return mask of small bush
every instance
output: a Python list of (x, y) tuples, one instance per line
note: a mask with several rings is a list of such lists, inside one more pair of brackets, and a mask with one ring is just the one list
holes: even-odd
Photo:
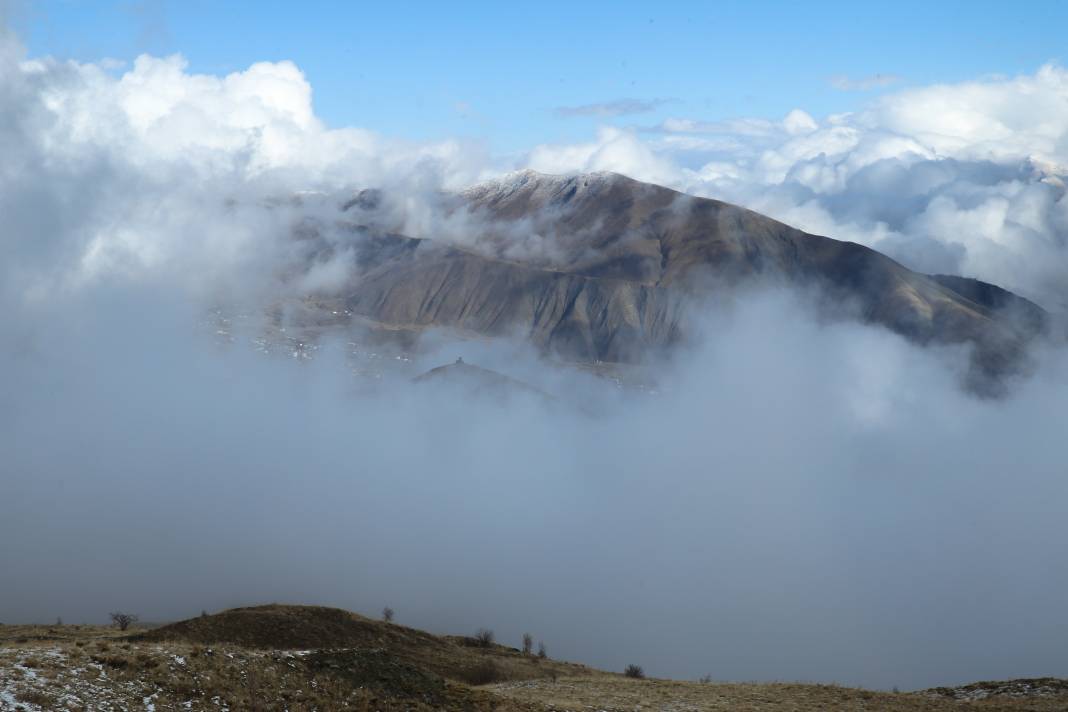
[(393, 621), (395, 613), (391, 607), (387, 606), (382, 609), (382, 618), (385, 622), (389, 623)]
[(712, 677), (710, 673), (699, 678), (699, 682), (701, 683), (708, 684), (712, 682)]
[(488, 648), (494, 644), (495, 638), (494, 632), (491, 629), (481, 628), (475, 634), (474, 638), (478, 646)]
[(532, 654), (533, 644), (533, 638), (531, 634), (525, 633), (522, 640), (522, 650), (523, 654), (528, 656)]
[(631, 664), (625, 668), (624, 675), (625, 677), (637, 679), (643, 679), (645, 676), (642, 666)]
[(548, 658), (547, 654), (547, 650), (544, 642), (539, 641), (538, 650), (537, 657), (543, 659)]

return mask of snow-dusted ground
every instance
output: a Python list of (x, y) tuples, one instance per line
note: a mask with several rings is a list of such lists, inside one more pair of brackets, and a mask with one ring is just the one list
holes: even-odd
[(178, 710), (229, 712), (248, 708), (249, 697), (271, 700), (282, 710), (293, 704), (301, 710), (332, 709), (351, 703), (364, 692), (355, 689), (335, 690), (325, 678), (328, 690), (301, 661), (315, 651), (302, 650), (254, 651), (228, 646), (210, 647), (181, 643), (168, 644), (144, 643), (114, 638), (56, 642), (32, 641), (21, 647), (0, 647), (0, 712), (118, 712)]
[[(109, 654), (109, 648), (50, 648), (0, 649), (0, 712), (52, 712), (56, 710), (92, 710), (96, 712), (125, 712), (131, 710), (155, 711), (160, 692), (154, 683), (127, 675), (120, 675), (98, 660)], [(158, 658), (167, 660), (167, 653), (156, 646), (131, 647), (118, 650), (128, 656), (143, 654), (147, 659)], [(182, 656), (170, 655), (171, 663), (174, 667), (186, 664)], [(222, 712), (228, 712), (228, 707), (217, 702), (210, 708)], [(188, 709), (194, 709), (193, 700), (181, 703)], [(210, 709), (197, 704), (196, 709)]]
[[(1068, 680), (1053, 678), (1036, 678), (1032, 679), (1019, 679), (1003, 681), (983, 682), (948, 688), (936, 688), (926, 692), (933, 697), (947, 697), (959, 701), (977, 701), (992, 698), (1022, 699), (1029, 698), (1068, 697)], [(1068, 701), (1065, 708), (1068, 709)]]
[(145, 698), (139, 684), (111, 679), (102, 664), (86, 659), (73, 660), (68, 653), (58, 648), (15, 651), (0, 651), (0, 711), (49, 712), (53, 710), (80, 709), (108, 712), (135, 709), (129, 702)]

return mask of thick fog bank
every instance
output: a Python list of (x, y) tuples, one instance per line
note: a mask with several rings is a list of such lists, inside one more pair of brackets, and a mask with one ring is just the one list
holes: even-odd
[[(955, 384), (962, 353), (923, 351), (880, 329), (819, 324), (784, 294), (769, 294), (708, 319), (705, 342), (664, 369), (659, 394), (614, 395), (608, 382), (570, 377), (564, 400), (608, 404), (597, 416), (531, 400), (477, 401), (449, 389), (394, 380), (369, 391), (352, 374), (339, 347), (325, 347), (311, 363), (257, 353), (244, 342), (225, 346), (204, 334), (199, 314), (149, 291), (94, 293), (6, 320), (0, 400), (5, 515), (0, 521), (0, 569), (6, 573), (0, 621), (98, 621), (118, 607), (158, 621), (253, 602), (284, 601), (339, 605), (372, 614), (388, 603), (407, 624), (460, 634), (485, 625), (513, 644), (529, 629), (556, 655), (616, 670), (635, 661), (653, 675), (763, 680), (802, 679), (909, 688), (984, 678), (1065, 674), (1068, 631), (1062, 593), (1068, 580), (1064, 425), (1068, 367), (1063, 351), (1041, 354), (1039, 371), (1002, 401), (976, 401)], [(515, 348), (445, 346), (441, 353), (465, 353), (493, 369), (535, 377), (535, 358), (515, 359)]]

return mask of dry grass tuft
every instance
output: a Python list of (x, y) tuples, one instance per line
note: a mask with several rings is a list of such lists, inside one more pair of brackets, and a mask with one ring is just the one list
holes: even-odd
[(47, 693), (40, 690), (32, 689), (28, 690), (22, 690), (15, 694), (15, 699), (21, 703), (36, 705), (46, 710), (55, 709), (56, 699), (53, 695)]

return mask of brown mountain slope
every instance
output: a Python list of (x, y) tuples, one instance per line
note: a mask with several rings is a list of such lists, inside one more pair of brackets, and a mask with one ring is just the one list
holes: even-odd
[(520, 335), (549, 352), (580, 361), (633, 361), (685, 338), (693, 329), (691, 308), (712, 295), (730, 293), (742, 284), (765, 283), (821, 288), (828, 304), (843, 305), (863, 321), (881, 324), (916, 341), (977, 344), (977, 363), (990, 372), (1004, 371), (1019, 357), (1024, 343), (1042, 328), (1046, 314), (1036, 305), (990, 285), (968, 279), (924, 276), (867, 247), (806, 233), (743, 208), (606, 173), (564, 177), (525, 172), (474, 187), (452, 199), (451, 210), (465, 218), (470, 235), (450, 243), (385, 235), (366, 240), (360, 250), (358, 274), (339, 296), (354, 314), (392, 328), (446, 327), (485, 336)]

